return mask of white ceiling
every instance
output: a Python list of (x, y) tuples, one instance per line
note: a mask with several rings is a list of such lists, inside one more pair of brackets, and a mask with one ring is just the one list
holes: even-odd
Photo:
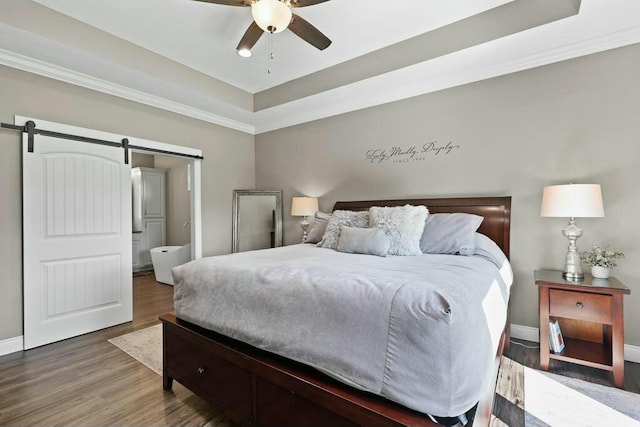
[[(235, 47), (251, 20), (249, 8), (237, 8), (185, 0), (1, 0), (0, 5), (0, 64), (17, 68), (249, 133), (260, 133), (468, 83), (640, 42), (640, 0), (582, 0), (580, 10), (527, 28), (517, 28), (518, 15), (506, 23), (496, 11), (532, 8), (535, 12), (571, 3), (577, 0), (338, 0), (294, 10), (331, 38), (334, 42), (326, 51), (319, 51), (287, 31), (273, 36), (275, 58), (272, 74), (267, 74), (268, 37), (263, 36), (254, 49), (254, 57), (246, 59), (236, 56)], [(488, 40), (478, 41), (429, 57), (417, 57), (406, 50), (406, 40), (417, 36), (425, 51), (434, 48), (428, 36), (442, 30), (447, 37), (472, 39), (475, 34), (446, 32), (468, 18), (488, 10), (489, 22), (511, 31)], [(367, 74), (357, 67), (367, 63), (377, 69)], [(393, 67), (384, 68), (381, 57), (396, 61)]]
[(269, 35), (263, 35), (254, 48), (252, 58), (240, 58), (234, 50), (252, 20), (250, 7), (233, 7), (188, 0), (34, 0), (39, 3), (88, 24), (249, 92), (255, 93), (396, 43), (503, 4), (513, 0), (374, 0), (335, 0), (308, 7), (293, 9), (295, 13), (310, 22), (328, 36), (334, 43), (322, 53), (287, 30), (272, 36), (274, 56), (271, 75), (267, 73), (269, 48)]

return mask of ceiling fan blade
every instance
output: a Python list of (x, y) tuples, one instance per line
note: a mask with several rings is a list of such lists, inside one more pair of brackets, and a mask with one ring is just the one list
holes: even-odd
[(251, 50), (256, 43), (264, 32), (254, 21), (248, 28), (239, 43), (236, 49), (239, 51), (244, 49)]
[(204, 2), (208, 3), (232, 6), (246, 7), (251, 5), (251, 1), (249, 0), (194, 0), (197, 1)]
[(291, 3), (290, 3), (292, 7), (302, 7), (309, 6), (325, 2), (330, 0), (291, 0)]
[(333, 42), (321, 32), (307, 21), (295, 14), (293, 14), (292, 20), (288, 27), (292, 32), (307, 42), (320, 50), (324, 50)]

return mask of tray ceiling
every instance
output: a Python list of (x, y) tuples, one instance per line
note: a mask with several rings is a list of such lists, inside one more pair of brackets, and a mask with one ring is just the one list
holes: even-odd
[(636, 0), (407, 0), (401, 2), (377, 0), (334, 0), (295, 11), (322, 31), (334, 41), (326, 51), (319, 51), (287, 31), (270, 36), (275, 57), (268, 75), (269, 35), (261, 37), (250, 58), (239, 58), (234, 49), (251, 20), (250, 9), (183, 0), (3, 0), (0, 6), (0, 63), (250, 133), (259, 133), (326, 117), (605, 50), (640, 42), (640, 2)]

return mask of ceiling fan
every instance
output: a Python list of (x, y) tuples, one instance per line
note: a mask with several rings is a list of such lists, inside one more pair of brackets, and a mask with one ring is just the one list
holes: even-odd
[(245, 32), (236, 49), (239, 55), (245, 57), (250, 57), (252, 48), (264, 32), (277, 33), (289, 28), (293, 33), (320, 50), (324, 50), (331, 44), (331, 40), (311, 24), (299, 16), (292, 13), (291, 8), (305, 7), (325, 2), (330, 0), (195, 0), (209, 3), (242, 7), (251, 7), (254, 21)]

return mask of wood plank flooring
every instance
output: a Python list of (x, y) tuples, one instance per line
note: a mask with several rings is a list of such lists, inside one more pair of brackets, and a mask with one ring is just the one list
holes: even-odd
[[(43, 425), (50, 426), (95, 426), (112, 425), (133, 426), (184, 425), (203, 426), (220, 412), (175, 382), (172, 393), (162, 392), (162, 378), (110, 343), (108, 339), (156, 324), (158, 314), (173, 311), (172, 287), (154, 282), (154, 275), (142, 275), (134, 278), (134, 322), (106, 329), (31, 350), (0, 357), (0, 425), (23, 426)], [(553, 360), (549, 371), (607, 385), (613, 385), (611, 373)], [(506, 355), (526, 366), (539, 369), (538, 351), (512, 344)], [(625, 362), (625, 389), (640, 394), (640, 364)], [(536, 346), (534, 342), (525, 345)]]
[(162, 389), (162, 378), (111, 344), (106, 340), (158, 323), (158, 314), (173, 311), (173, 289), (169, 286), (156, 283), (153, 275), (137, 276), (134, 281), (134, 321), (128, 323), (23, 352), (16, 353), (0, 357), (0, 425), (23, 426), (43, 425), (50, 426), (76, 426), (125, 425), (135, 426), (160, 425), (204, 425), (213, 418), (217, 410), (178, 384), (174, 384), (174, 392), (165, 394)]

